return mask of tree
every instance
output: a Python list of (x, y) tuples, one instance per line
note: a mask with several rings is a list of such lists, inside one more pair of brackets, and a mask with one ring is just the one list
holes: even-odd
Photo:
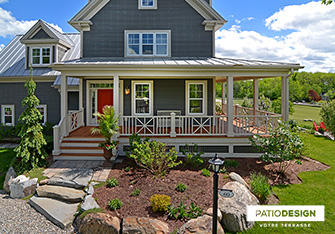
[(19, 173), (25, 172), (38, 167), (44, 166), (47, 155), (43, 147), (46, 143), (42, 131), (42, 127), (40, 124), (42, 117), (37, 107), (40, 103), (39, 99), (35, 96), (36, 84), (33, 80), (32, 67), (30, 67), (30, 75), (25, 84), (27, 91), (27, 95), (22, 102), (22, 106), (27, 108), (22, 112), (19, 118), (23, 125), (19, 135), (21, 139), (19, 146), (15, 148), (16, 156), (19, 163), (17, 168)]
[(331, 102), (323, 104), (321, 108), (320, 114), (321, 118), (324, 123), (326, 127), (331, 133), (331, 134), (335, 135), (335, 100), (332, 100)]
[(316, 91), (312, 90), (309, 90), (308, 93), (309, 98), (310, 96), (310, 100), (317, 102), (321, 100), (321, 98)]
[(322, 0), (322, 4), (328, 5), (332, 3), (334, 1), (332, 0)]

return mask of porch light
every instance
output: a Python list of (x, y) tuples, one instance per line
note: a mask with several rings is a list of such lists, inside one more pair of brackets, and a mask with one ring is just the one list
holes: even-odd
[(128, 95), (130, 92), (129, 86), (126, 86), (125, 91), (125, 95)]
[(221, 167), (224, 163), (224, 161), (218, 158), (216, 153), (215, 156), (215, 157), (209, 160), (210, 165), (211, 164), (213, 172), (216, 173), (218, 173), (220, 169), (220, 165)]

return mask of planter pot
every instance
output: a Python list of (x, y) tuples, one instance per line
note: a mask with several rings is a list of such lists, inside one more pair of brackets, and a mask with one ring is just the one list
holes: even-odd
[(113, 152), (112, 150), (108, 150), (104, 148), (103, 149), (104, 153), (103, 156), (105, 159), (105, 161), (102, 166), (107, 167), (113, 166), (112, 165), (112, 163), (110, 161), (113, 156)]

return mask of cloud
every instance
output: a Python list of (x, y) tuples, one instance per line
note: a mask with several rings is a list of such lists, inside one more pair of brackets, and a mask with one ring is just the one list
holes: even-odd
[(236, 19), (235, 18), (235, 23), (239, 24), (244, 21), (250, 21), (254, 19), (253, 17), (246, 17), (248, 18), (244, 18), (240, 20)]
[(335, 4), (325, 6), (318, 2), (310, 2), (310, 3), (299, 5), (287, 6), (275, 13), (265, 20), (265, 25), (269, 30), (286, 32), (284, 30), (289, 30), (286, 35), (282, 36), (282, 33), (272, 37), (266, 36), (254, 31), (242, 31), (239, 26), (234, 25), (228, 30), (223, 29), (216, 33), (216, 52), (217, 56), (226, 57), (232, 57), (252, 59), (259, 59), (291, 62), (296, 63), (300, 63), (305, 66), (307, 71), (314, 71), (335, 72), (335, 35), (334, 30)]
[(9, 1), (7, 0), (0, 0), (0, 4), (3, 3), (5, 3)]
[(0, 51), (6, 46), (4, 44), (0, 44)]

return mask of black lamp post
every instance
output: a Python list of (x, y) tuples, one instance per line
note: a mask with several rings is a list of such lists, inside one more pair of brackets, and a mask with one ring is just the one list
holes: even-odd
[(220, 165), (221, 167), (224, 163), (224, 161), (218, 158), (216, 153), (215, 156), (215, 157), (209, 160), (209, 162), (212, 166), (212, 169), (214, 173), (213, 176), (213, 215), (212, 230), (212, 234), (217, 234), (217, 218), (218, 200), (218, 174), (220, 170)]

